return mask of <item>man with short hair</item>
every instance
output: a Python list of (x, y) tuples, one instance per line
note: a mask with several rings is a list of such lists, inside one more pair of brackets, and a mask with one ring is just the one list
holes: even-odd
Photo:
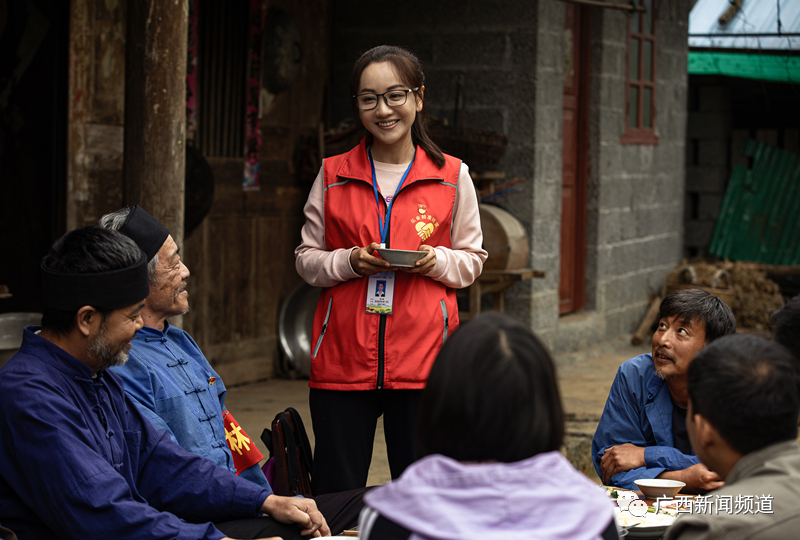
[(688, 370), (689, 407), (686, 422), (692, 445), (701, 461), (710, 469), (716, 471), (725, 482), (725, 486), (702, 500), (694, 500), (691, 513), (682, 514), (667, 532), (665, 539), (695, 540), (725, 538), (796, 538), (800, 527), (800, 448), (796, 440), (798, 433), (797, 419), (800, 414), (799, 368), (796, 361), (787, 350), (770, 341), (755, 336), (737, 335), (721, 339), (700, 352)]
[[(325, 534), (330, 531), (313, 501), (277, 496), (218, 467), (212, 462), (182, 449), (150, 424), (124, 392), (121, 379), (107, 368), (125, 364), (134, 336), (143, 324), (141, 312), (149, 292), (146, 257), (132, 240), (114, 231), (88, 227), (71, 231), (56, 242), (41, 264), (45, 308), (41, 327), (25, 327), (22, 346), (0, 372), (0, 522), (12, 529), (21, 540), (51, 538), (106, 538), (139, 540), (161, 538), (218, 540), (226, 537), (227, 524), (245, 521), (263, 524), (265, 531), (298, 529), (282, 523), (296, 523), (308, 534)], [(259, 513), (268, 513), (272, 518), (257, 518)]]
[[(243, 432), (225, 406), (226, 387), (189, 334), (183, 330), (169, 324), (168, 318), (185, 313), (189, 308), (187, 282), (190, 272), (182, 261), (176, 244), (165, 227), (141, 207), (133, 206), (107, 214), (98, 221), (98, 226), (115, 229), (133, 239), (145, 253), (149, 261), (150, 291), (142, 310), (144, 326), (133, 339), (129, 363), (114, 370), (124, 381), (126, 391), (143, 414), (158, 429), (165, 430), (175, 442), (187, 450), (212, 460), (218, 465), (273, 492), (258, 463), (263, 457), (252, 440)], [(321, 495), (313, 498), (334, 534), (357, 525), (365, 488), (345, 492)], [(234, 431), (247, 443), (231, 447), (235, 440)], [(239, 534), (251, 534), (246, 529)]]
[(621, 365), (614, 380), (592, 444), (592, 456), (598, 474), (604, 483), (627, 489), (638, 489), (634, 482), (638, 479), (663, 478), (679, 480), (687, 483), (684, 492), (704, 492), (722, 486), (719, 476), (705, 467), (693, 453), (686, 431), (685, 420), (688, 397), (686, 373), (695, 355), (705, 346), (718, 338), (735, 332), (735, 319), (729, 307), (719, 298), (699, 289), (684, 289), (670, 294), (661, 302), (658, 327), (652, 339), (652, 353), (632, 358)]

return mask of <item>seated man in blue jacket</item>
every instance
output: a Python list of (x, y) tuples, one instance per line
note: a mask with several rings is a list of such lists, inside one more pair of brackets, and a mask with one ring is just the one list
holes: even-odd
[(330, 533), (313, 500), (278, 496), (174, 444), (166, 433), (155, 429), (126, 395), (120, 378), (107, 368), (126, 363), (134, 336), (143, 325), (141, 311), (149, 291), (146, 257), (132, 240), (114, 231), (87, 227), (69, 232), (55, 243), (41, 264), (44, 306), (42, 325), (25, 327), (21, 348), (0, 371), (0, 522), (14, 531), (20, 540), (112, 538), (116, 540), (197, 539), (217, 540), (230, 536), (237, 537), (243, 523), (250, 523), (251, 539), (278, 535), (287, 538)]
[[(130, 360), (123, 366), (112, 368), (125, 382), (125, 390), (144, 416), (158, 429), (166, 431), (172, 440), (187, 450), (212, 460), (219, 466), (272, 492), (271, 488), (258, 463), (263, 457), (252, 440), (242, 430), (225, 406), (226, 387), (189, 334), (183, 330), (169, 324), (168, 318), (185, 313), (189, 308), (187, 282), (190, 272), (181, 260), (178, 247), (166, 227), (138, 205), (107, 214), (98, 221), (97, 226), (117, 230), (135, 241), (147, 258), (150, 283), (150, 295), (146, 298), (142, 312), (144, 324), (131, 343)], [(357, 525), (365, 488), (316, 496), (314, 500), (334, 535)], [(250, 529), (242, 529), (242, 537), (251, 534)]]
[(652, 339), (652, 353), (638, 356), (623, 363), (618, 370), (592, 443), (592, 455), (596, 470), (604, 483), (627, 489), (638, 489), (633, 481), (640, 479), (661, 478), (679, 480), (686, 483), (683, 493), (703, 493), (723, 486), (719, 476), (705, 467), (696, 456), (689, 441), (686, 428), (686, 412), (688, 404), (687, 370), (694, 357), (704, 346), (718, 338), (736, 332), (735, 318), (729, 307), (719, 298), (699, 289), (684, 289), (670, 294), (661, 302), (658, 327)]

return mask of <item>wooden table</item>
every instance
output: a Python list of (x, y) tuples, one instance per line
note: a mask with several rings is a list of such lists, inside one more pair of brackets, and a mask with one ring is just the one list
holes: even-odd
[(461, 320), (468, 320), (478, 315), (481, 310), (481, 299), (483, 295), (489, 294), (493, 295), (493, 309), (504, 312), (504, 298), (501, 293), (515, 283), (529, 279), (546, 277), (546, 272), (534, 270), (529, 268), (523, 268), (516, 270), (484, 270), (480, 277), (469, 287), (469, 310), (465, 313), (459, 315)]

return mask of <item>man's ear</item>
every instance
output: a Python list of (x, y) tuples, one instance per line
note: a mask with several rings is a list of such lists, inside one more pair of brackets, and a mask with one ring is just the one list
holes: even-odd
[(703, 415), (695, 413), (693, 417), (695, 435), (696, 439), (695, 443), (701, 448), (707, 448), (716, 444), (722, 439), (717, 430)]
[(84, 337), (87, 337), (94, 332), (98, 323), (101, 318), (100, 312), (92, 306), (87, 305), (82, 307), (77, 311), (76, 318), (76, 325), (78, 329)]

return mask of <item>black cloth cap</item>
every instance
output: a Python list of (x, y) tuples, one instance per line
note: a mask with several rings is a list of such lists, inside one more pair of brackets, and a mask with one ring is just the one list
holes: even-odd
[(69, 312), (76, 311), (82, 307), (88, 305), (102, 311), (112, 310), (132, 305), (145, 299), (150, 292), (146, 256), (143, 252), (140, 259), (134, 264), (126, 268), (97, 273), (80, 274), (59, 272), (46, 268), (44, 259), (41, 263), (44, 303), (51, 308)]
[(145, 254), (147, 258), (147, 262), (150, 262), (160, 249), (169, 235), (168, 229), (146, 211), (138, 205), (132, 206), (126, 219), (119, 231), (135, 241), (135, 242)]

